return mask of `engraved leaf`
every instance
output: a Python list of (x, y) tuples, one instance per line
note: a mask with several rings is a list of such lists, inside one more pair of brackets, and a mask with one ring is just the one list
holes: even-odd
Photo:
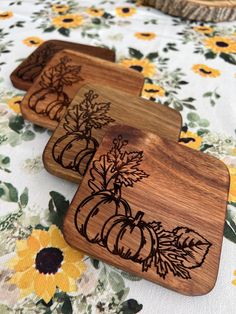
[(71, 133), (72, 132), (78, 132), (80, 129), (80, 122), (81, 114), (77, 105), (75, 105), (70, 109), (68, 110), (66, 115), (65, 117), (65, 121), (66, 121), (63, 126), (65, 130), (66, 130)]
[(111, 102), (106, 103), (100, 102), (101, 103), (95, 102), (94, 101), (97, 97), (98, 99), (98, 94), (94, 93), (91, 89), (89, 92), (85, 94), (85, 99), (81, 102), (80, 106), (80, 110), (85, 112), (87, 117), (87, 127), (89, 128), (93, 128), (97, 129), (102, 127), (103, 126), (115, 121), (115, 120), (108, 116), (107, 114), (110, 109)]
[(183, 279), (187, 279), (191, 278), (189, 272), (183, 264), (185, 254), (182, 250), (177, 248), (174, 241), (175, 237), (172, 232), (162, 230), (158, 235), (159, 243), (159, 247), (157, 251), (155, 265), (157, 274), (164, 279), (170, 270), (174, 276), (182, 277)]
[(133, 186), (133, 183), (139, 181), (144, 178), (148, 178), (146, 177), (150, 176), (143, 171), (138, 168), (143, 158), (143, 152), (141, 151), (139, 152), (125, 152), (119, 157), (121, 157), (116, 166), (118, 173), (117, 181), (126, 186)]
[(42, 74), (40, 84), (43, 88), (49, 88), (62, 89), (63, 85), (71, 85), (76, 82), (83, 80), (79, 75), (79, 74), (81, 70), (81, 66), (74, 65), (74, 66), (68, 64), (71, 60), (71, 59), (65, 56), (65, 57), (61, 58), (59, 63), (54, 66), (50, 68)]
[(90, 170), (90, 174), (91, 178), (88, 182), (88, 184), (92, 191), (95, 193), (99, 191), (112, 189), (114, 184), (113, 174), (111, 171), (111, 164), (108, 163), (106, 155), (101, 155), (99, 159), (94, 161), (91, 169)]
[(109, 111), (110, 107), (110, 103), (96, 103), (90, 115), (89, 124), (90, 126), (95, 128), (96, 129), (100, 128), (105, 125), (110, 124), (108, 123), (112, 122), (116, 121), (107, 115), (105, 114)]
[(46, 71), (43, 72), (41, 76), (41, 80), (40, 83), (41, 87), (46, 88), (50, 88), (55, 87), (56, 89), (58, 80), (60, 80), (60, 72), (56, 71), (54, 67), (50, 68)]
[(176, 247), (179, 249), (183, 250), (183, 252), (187, 255), (185, 255), (183, 263), (184, 267), (191, 269), (191, 268), (200, 267), (204, 261), (207, 254), (211, 245), (212, 244), (208, 241), (206, 239), (196, 232), (190, 229), (183, 227), (178, 227), (173, 230), (173, 234), (177, 237), (175, 239)]
[(61, 81), (63, 85), (68, 85), (66, 86), (72, 85), (72, 84), (83, 80), (83, 78), (79, 76), (79, 74), (81, 70), (81, 66), (68, 66), (64, 74), (63, 73), (62, 79)]

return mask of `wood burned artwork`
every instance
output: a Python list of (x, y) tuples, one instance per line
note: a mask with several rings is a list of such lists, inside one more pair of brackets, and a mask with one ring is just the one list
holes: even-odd
[(99, 86), (87, 85), (82, 87), (68, 108), (67, 112), (50, 139), (44, 151), (43, 159), (46, 169), (57, 176), (76, 182), (80, 182), (107, 128), (112, 125), (119, 123), (127, 124), (147, 130), (176, 141), (178, 140), (181, 124), (181, 117), (179, 113), (167, 107), (159, 105), (141, 98), (132, 96), (112, 89), (106, 88)]
[(120, 65), (83, 54), (67, 50), (63, 50), (55, 55), (44, 69), (42, 73), (37, 79), (24, 98), (21, 103), (21, 109), (24, 117), (38, 125), (54, 130), (64, 114), (68, 106), (76, 94), (83, 85), (87, 83), (93, 83), (115, 88), (115, 89), (129, 93), (129, 94), (138, 96), (141, 92), (144, 82), (144, 78), (141, 73), (131, 69), (127, 69)]
[(97, 57), (106, 60), (113, 62), (115, 61), (115, 55), (114, 51), (109, 49), (92, 46), (86, 45), (70, 42), (58, 40), (48, 40), (42, 44), (28, 57), (13, 71), (10, 77), (13, 85), (17, 88), (24, 90), (28, 90), (36, 79), (40, 74), (46, 65), (56, 53), (64, 49), (69, 49)]
[(201, 295), (210, 291), (214, 286), (217, 276), (222, 242), (229, 181), (229, 176), (226, 166), (219, 160), (148, 132), (122, 125), (109, 128), (91, 163), (79, 188), (69, 208), (64, 221), (63, 230), (66, 241), (71, 245), (98, 259), (184, 294), (191, 295)]

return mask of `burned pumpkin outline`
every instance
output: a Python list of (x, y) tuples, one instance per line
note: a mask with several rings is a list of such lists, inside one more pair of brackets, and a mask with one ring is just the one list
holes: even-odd
[(54, 161), (60, 164), (64, 168), (72, 170), (83, 176), (88, 166), (96, 151), (99, 144), (95, 137), (93, 137), (92, 132), (93, 129), (100, 129), (104, 126), (116, 121), (107, 115), (111, 104), (110, 102), (105, 102), (97, 101), (99, 95), (92, 90), (90, 90), (84, 94), (84, 99), (79, 104), (77, 103), (70, 109), (68, 111), (65, 116), (65, 122), (62, 127), (67, 131), (63, 136), (57, 139), (52, 149), (52, 154)]
[[(128, 151), (123, 148), (128, 145), (128, 141), (123, 139), (120, 134), (113, 142), (111, 149), (108, 153), (100, 156), (99, 159), (94, 160), (90, 170), (90, 178), (88, 181), (88, 185), (92, 193), (79, 204), (75, 212), (74, 219), (75, 226), (78, 232), (90, 243), (100, 245), (111, 254), (116, 255), (123, 259), (129, 260), (142, 265), (142, 272), (147, 272), (150, 267), (155, 266), (157, 275), (164, 279), (169, 274), (186, 279), (191, 279), (190, 270), (202, 266), (212, 244), (196, 231), (182, 226), (177, 227), (170, 231), (164, 230), (160, 221), (146, 222), (144, 218), (145, 213), (141, 211), (133, 213), (128, 202), (122, 197), (121, 193), (123, 188), (133, 187), (136, 182), (149, 177), (147, 173), (139, 168), (144, 158), (143, 151)], [(140, 243), (137, 239), (136, 247), (130, 247), (130, 238), (140, 239)], [(102, 227), (100, 221), (104, 222)]]
[(20, 79), (25, 82), (32, 83), (33, 83), (35, 79), (39, 76), (43, 69), (54, 54), (61, 50), (61, 46), (55, 45), (51, 43), (46, 43), (48, 44), (44, 44), (44, 48), (38, 49), (30, 55), (27, 59), (16, 71), (16, 77)]
[(51, 120), (57, 121), (59, 122), (64, 115), (69, 105), (72, 100), (65, 91), (65, 86), (70, 86), (79, 81), (84, 81), (80, 74), (82, 66), (74, 64), (71, 64), (71, 58), (65, 56), (60, 58), (60, 62), (55, 65), (44, 70), (40, 78), (39, 85), (42, 87), (31, 94), (28, 100), (28, 105), (30, 109), (41, 115), (46, 116)]

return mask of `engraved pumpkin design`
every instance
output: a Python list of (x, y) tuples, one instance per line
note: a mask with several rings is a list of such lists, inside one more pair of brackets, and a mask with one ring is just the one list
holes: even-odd
[(89, 241), (93, 243), (97, 243), (103, 246), (103, 231), (100, 225), (100, 221), (107, 221), (114, 215), (120, 215), (131, 216), (131, 210), (129, 204), (123, 199), (118, 195), (116, 191), (101, 191), (88, 197), (81, 203), (78, 209), (75, 221), (78, 231), (84, 235)]
[(83, 176), (99, 144), (97, 140), (92, 135), (92, 129), (99, 129), (113, 121), (115, 121), (106, 114), (110, 108), (110, 103), (96, 102), (98, 95), (91, 90), (84, 94), (85, 97), (80, 104), (76, 104), (73, 108), (69, 109), (65, 117), (65, 122), (63, 126), (67, 133), (58, 139), (54, 145), (52, 152), (54, 160), (64, 168), (71, 169)]
[(20, 67), (16, 74), (18, 78), (19, 78), (24, 81), (28, 82), (33, 83), (34, 81), (39, 75), (47, 63), (50, 58), (58, 51), (60, 50), (60, 47), (54, 46), (50, 44), (47, 44), (44, 48), (37, 52), (32, 54), (27, 60), (27, 63)]
[(71, 101), (68, 96), (64, 90), (66, 86), (70, 86), (75, 83), (84, 79), (79, 75), (81, 70), (81, 66), (75, 65), (70, 65), (71, 58), (65, 57), (61, 58), (59, 63), (55, 65), (42, 73), (40, 83), (41, 88), (30, 95), (28, 104), (30, 108), (39, 114), (46, 115), (52, 120), (60, 121), (64, 114), (67, 108)]
[[(88, 164), (93, 156), (98, 146), (98, 143), (96, 139), (89, 136), (90, 135), (85, 133), (79, 132), (75, 133), (67, 134), (62, 137), (58, 139), (53, 147), (53, 151), (52, 151), (55, 161), (59, 163), (63, 168), (71, 169), (83, 175), (87, 167), (82, 166)], [(63, 149), (60, 148), (63, 147)]]
[[(148, 266), (152, 261), (158, 249), (158, 238), (156, 233), (151, 225), (142, 220), (144, 213), (140, 211), (134, 217), (121, 215), (116, 215), (110, 218), (106, 223), (103, 229), (103, 240), (109, 252), (113, 254), (118, 255), (125, 259), (130, 259), (138, 263), (143, 263), (143, 270), (146, 270)], [(130, 242), (132, 242), (132, 249), (130, 243)]]
[(77, 231), (90, 243), (101, 246), (111, 254), (141, 265), (143, 273), (153, 266), (156, 270), (156, 274), (164, 280), (170, 273), (174, 276), (180, 277), (183, 279), (191, 279), (190, 270), (201, 266), (204, 262), (212, 244), (201, 235), (193, 230), (186, 227), (177, 227), (170, 231), (167, 231), (162, 228), (161, 222), (155, 221), (149, 222), (144, 219), (144, 212), (138, 210), (136, 213), (132, 211), (128, 202), (121, 195), (123, 188), (133, 187), (139, 181), (150, 176), (145, 172), (139, 168), (143, 160), (143, 151), (127, 151), (123, 148), (128, 145), (128, 141), (123, 139), (121, 135), (114, 139), (110, 151), (93, 161), (90, 171), (90, 178), (87, 183), (93, 193), (88, 196), (80, 203), (75, 212), (74, 221)]

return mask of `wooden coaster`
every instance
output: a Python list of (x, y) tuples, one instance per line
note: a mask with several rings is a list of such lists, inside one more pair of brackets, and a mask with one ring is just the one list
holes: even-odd
[(228, 21), (232, 21), (236, 19), (236, 0), (144, 0), (143, 3), (144, 5), (148, 5), (156, 8), (168, 14), (181, 17), (192, 20), (196, 20), (214, 22)]
[(111, 62), (69, 50), (63, 50), (55, 55), (47, 65), (23, 99), (21, 103), (21, 110), (24, 117), (36, 124), (53, 130), (64, 115), (70, 103), (81, 87), (87, 83), (96, 83), (102, 86), (108, 86), (137, 96), (141, 93), (144, 82), (144, 78), (142, 74), (136, 71)]
[(17, 88), (24, 90), (28, 90), (46, 65), (56, 53), (64, 49), (69, 49), (83, 53), (100, 58), (106, 60), (114, 62), (115, 60), (115, 53), (113, 50), (92, 46), (57, 40), (48, 40), (42, 44), (19, 65), (12, 73), (10, 77), (13, 85)]
[(108, 127), (118, 123), (126, 124), (143, 129), (173, 140), (178, 141), (181, 125), (181, 116), (177, 111), (141, 98), (129, 95), (130, 94), (99, 86), (87, 85), (82, 87), (68, 108), (67, 112), (58, 125), (55, 131), (51, 137), (44, 151), (43, 158), (44, 164), (47, 170), (51, 173), (62, 178), (79, 183), (81, 180), (105, 132)]
[(229, 175), (226, 166), (220, 161), (213, 157), (186, 147), (153, 134), (129, 127), (123, 126), (110, 127), (101, 143), (69, 208), (64, 221), (63, 232), (66, 240), (70, 245), (83, 251), (92, 256), (132, 273), (187, 295), (199, 295), (206, 294), (214, 287), (219, 265), (229, 184)]

